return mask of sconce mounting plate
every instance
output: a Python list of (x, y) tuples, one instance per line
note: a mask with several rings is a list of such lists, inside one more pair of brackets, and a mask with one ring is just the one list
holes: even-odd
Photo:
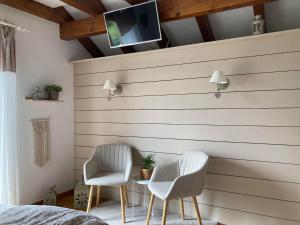
[(117, 85), (117, 89), (113, 92), (118, 95), (122, 93), (123, 89), (122, 91), (122, 86), (121, 85)]

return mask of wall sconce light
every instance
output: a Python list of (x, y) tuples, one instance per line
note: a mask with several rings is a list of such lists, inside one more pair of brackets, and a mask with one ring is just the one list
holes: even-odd
[(106, 81), (103, 87), (103, 90), (107, 90), (108, 91), (108, 95), (107, 97), (108, 101), (110, 101), (112, 96), (114, 96), (116, 94), (121, 94), (122, 92), (122, 88), (121, 86), (116, 84), (111, 80), (106, 80)]
[(208, 81), (211, 83), (215, 83), (217, 87), (217, 92), (215, 93), (215, 97), (218, 98), (222, 97), (221, 96), (221, 90), (228, 88), (229, 84), (229, 79), (228, 79), (225, 77), (223, 72), (221, 71), (215, 70), (210, 80)]

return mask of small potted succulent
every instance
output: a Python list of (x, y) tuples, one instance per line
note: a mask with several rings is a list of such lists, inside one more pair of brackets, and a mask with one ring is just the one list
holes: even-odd
[(63, 90), (63, 88), (59, 85), (51, 84), (53, 85), (49, 85), (45, 86), (44, 90), (47, 92), (49, 100), (58, 100), (59, 96), (59, 92), (62, 92)]
[(149, 180), (151, 177), (153, 170), (154, 167), (156, 162), (155, 163), (154, 157), (153, 155), (149, 155), (143, 159), (143, 167), (141, 169), (141, 179), (144, 180)]

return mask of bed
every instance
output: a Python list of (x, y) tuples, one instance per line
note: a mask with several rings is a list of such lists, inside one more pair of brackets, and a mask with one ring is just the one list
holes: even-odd
[(51, 225), (109, 225), (100, 219), (94, 216), (78, 211), (60, 207), (40, 205), (11, 206), (3, 205), (0, 204), (0, 225), (45, 225), (43, 224)]

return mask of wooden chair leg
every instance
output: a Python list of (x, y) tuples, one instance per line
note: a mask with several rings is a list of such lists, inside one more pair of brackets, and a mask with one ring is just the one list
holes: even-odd
[(146, 225), (149, 225), (151, 215), (153, 206), (153, 204), (155, 197), (152, 193), (151, 195), (149, 205), (147, 216), (146, 223)]
[(164, 203), (163, 212), (162, 221), (162, 225), (165, 225), (166, 223), (167, 214), (168, 204), (168, 200), (165, 200)]
[(181, 216), (182, 220), (185, 220), (184, 206), (184, 203), (183, 198), (180, 198), (180, 206)]
[(94, 186), (90, 186), (90, 190), (88, 204), (86, 213), (87, 212), (88, 214), (91, 208), (92, 200), (93, 196), (93, 192)]
[(96, 203), (96, 207), (98, 207), (100, 203), (101, 195), (100, 196), (101, 190), (101, 186), (97, 186), (97, 194)]
[(120, 187), (120, 192), (121, 206), (122, 219), (122, 223), (126, 223), (125, 216), (125, 210), (124, 201), (124, 197), (122, 185)]
[(194, 208), (196, 216), (198, 221), (198, 225), (202, 225), (202, 222), (199, 210), (197, 201), (196, 196), (193, 196), (192, 198), (193, 200)]
[(126, 185), (123, 185), (123, 193), (126, 207), (128, 207), (128, 194)]

